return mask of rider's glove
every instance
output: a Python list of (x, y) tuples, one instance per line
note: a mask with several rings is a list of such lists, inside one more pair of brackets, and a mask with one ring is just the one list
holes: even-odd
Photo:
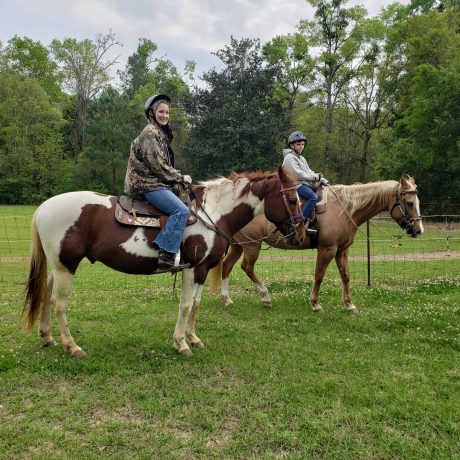
[(320, 181), (321, 185), (328, 186), (330, 183), (327, 179), (323, 177)]

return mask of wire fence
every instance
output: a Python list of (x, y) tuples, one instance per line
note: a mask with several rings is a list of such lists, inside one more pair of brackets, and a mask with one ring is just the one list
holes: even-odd
[[(406, 236), (388, 215), (377, 216), (369, 222), (369, 241), (367, 235), (366, 224), (360, 227), (355, 241), (350, 250), (350, 270), (353, 284), (358, 283), (376, 285), (405, 285), (442, 278), (453, 280), (460, 280), (460, 206), (456, 213), (429, 215), (422, 216), (426, 233), (420, 238), (414, 239)], [(30, 231), (30, 223), (35, 207), (23, 206), (0, 206), (0, 291), (10, 297), (22, 296), (29, 269)], [(302, 280), (309, 284), (314, 277), (316, 250), (283, 250), (264, 247), (255, 268), (256, 273), (267, 285)], [(151, 289), (172, 282), (169, 275), (150, 276), (130, 275), (116, 272), (99, 263), (92, 265), (84, 258), (75, 277), (74, 290), (109, 290), (114, 286), (124, 285), (128, 289)], [(253, 286), (237, 265), (232, 273), (232, 285), (245, 289)], [(335, 266), (330, 265), (324, 283), (340, 283), (340, 277)]]

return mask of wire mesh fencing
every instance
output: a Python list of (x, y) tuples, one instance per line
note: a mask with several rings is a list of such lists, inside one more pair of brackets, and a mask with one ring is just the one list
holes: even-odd
[[(452, 214), (423, 215), (425, 234), (419, 239), (407, 237), (388, 215), (381, 215), (374, 218), (369, 222), (369, 231), (365, 224), (360, 227), (354, 243), (350, 249), (350, 270), (352, 283), (372, 284), (405, 285), (440, 278), (455, 280), (460, 279), (460, 212)], [(18, 298), (22, 296), (29, 270), (30, 232), (30, 224), (35, 207), (27, 206), (0, 206), (0, 290), (9, 297)], [(293, 281), (305, 281), (309, 286), (314, 276), (316, 250), (282, 250), (264, 246), (255, 268), (256, 275), (268, 285), (275, 283), (283, 283), (287, 285)], [(171, 276), (167, 274), (153, 276), (131, 275), (116, 272), (97, 262), (92, 266), (85, 258), (77, 271), (74, 284), (74, 291), (82, 289), (110, 291), (115, 286), (125, 286), (127, 291), (143, 289), (164, 288), (165, 283), (171, 283)], [(252, 284), (239, 267), (235, 266), (232, 275), (232, 284), (248, 287)], [(340, 283), (340, 277), (333, 261), (326, 274), (325, 283)]]

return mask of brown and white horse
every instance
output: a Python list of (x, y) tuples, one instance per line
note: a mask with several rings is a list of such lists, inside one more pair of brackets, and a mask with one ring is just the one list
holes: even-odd
[[(387, 210), (395, 221), (412, 237), (417, 237), (424, 232), (421, 216), (416, 184), (413, 177), (402, 176), (399, 181), (386, 181), (346, 186), (342, 185), (331, 186), (327, 193), (327, 206), (325, 212), (317, 215), (318, 224), (320, 228), (317, 245), (318, 251), (316, 261), (315, 279), (310, 296), (310, 302), (314, 312), (323, 312), (322, 307), (319, 302), (319, 290), (329, 264), (334, 257), (342, 280), (343, 298), (346, 309), (356, 312), (349, 287), (350, 277), (348, 262), (349, 247), (353, 244), (359, 226), (379, 213)], [(280, 236), (264, 215), (258, 216), (232, 238), (240, 244), (231, 246), (223, 261), (210, 272), (211, 291), (217, 291), (219, 282), (222, 281), (220, 294), (226, 306), (232, 303), (229, 291), (229, 276), (234, 265), (243, 253), (242, 268), (255, 285), (265, 306), (271, 306), (272, 302), (267, 288), (254, 272), (254, 266), (258, 258), (263, 241), (271, 246), (283, 249), (306, 249), (311, 248), (310, 238), (306, 238), (300, 246), (293, 245)]]
[[(151, 245), (157, 231), (153, 228), (124, 226), (115, 220), (113, 211), (118, 197), (86, 191), (67, 193), (53, 197), (43, 203), (35, 212), (32, 222), (32, 240), (31, 261), (24, 308), (27, 319), (27, 327), (31, 329), (40, 315), (39, 333), (46, 345), (55, 345), (50, 328), (51, 307), (54, 306), (63, 345), (74, 357), (81, 357), (86, 354), (75, 342), (70, 333), (66, 316), (67, 300), (71, 290), (73, 278), (79, 264), (85, 256), (92, 261), (99, 261), (118, 271), (134, 274), (152, 274), (156, 272), (158, 253)], [(277, 173), (258, 173), (249, 178), (240, 176), (232, 180), (221, 178), (203, 183), (196, 191), (203, 206), (197, 210), (198, 221), (185, 229), (182, 245), (182, 254), (191, 267), (184, 270), (178, 318), (173, 336), (174, 345), (180, 354), (189, 355), (191, 351), (186, 340), (199, 348), (204, 345), (195, 333), (195, 318), (199, 307), (202, 289), (209, 269), (221, 259), (233, 235), (256, 216), (263, 213), (284, 235), (293, 234), (301, 241), (305, 235), (304, 225), (299, 225), (300, 205), (295, 189), (295, 182), (280, 165)], [(51, 268), (51, 273), (47, 281), (47, 262)]]

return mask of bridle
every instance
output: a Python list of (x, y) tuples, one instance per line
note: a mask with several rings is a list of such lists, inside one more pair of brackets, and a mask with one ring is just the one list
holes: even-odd
[[(279, 178), (277, 178), (277, 182), (280, 186), (279, 192), (281, 193), (283, 201), (284, 206), (289, 216), (286, 220), (278, 226), (281, 227), (289, 222), (294, 229), (298, 227), (299, 225), (303, 223), (303, 217), (302, 213), (292, 213), (288, 202), (288, 198), (285, 191), (297, 190), (297, 186), (293, 186), (284, 188)], [(297, 200), (300, 209), (300, 201), (298, 196), (296, 192)]]
[[(409, 191), (402, 191), (398, 188), (396, 192), (396, 200), (390, 211), (390, 215), (398, 224), (402, 229), (408, 232), (412, 229), (413, 225), (418, 221), (422, 221), (422, 216), (418, 215), (414, 217), (410, 217), (407, 212), (406, 203), (401, 204), (400, 199), (402, 197), (405, 195), (418, 195), (417, 189)], [(395, 209), (399, 211), (402, 218), (398, 219), (392, 215)]]

